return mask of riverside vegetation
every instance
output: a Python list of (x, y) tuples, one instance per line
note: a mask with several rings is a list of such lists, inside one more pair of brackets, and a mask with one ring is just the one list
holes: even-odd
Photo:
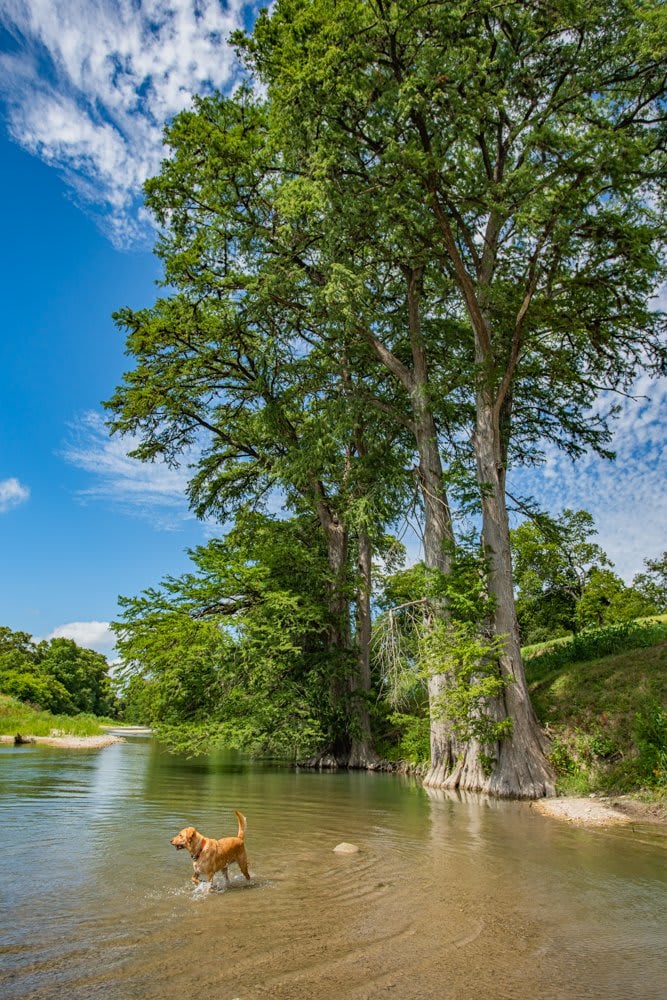
[[(189, 467), (188, 498), (194, 514), (220, 526), (220, 536), (192, 552), (192, 572), (122, 599), (117, 631), (125, 711), (146, 715), (174, 745), (193, 752), (215, 745), (308, 760), (314, 766), (376, 767), (388, 742), (399, 748), (429, 735), (427, 785), (529, 799), (554, 793), (555, 767), (530, 697), (520, 645), (666, 610), (642, 582), (626, 588), (587, 540), (591, 527), (582, 511), (547, 517), (537, 498), (516, 497), (512, 471), (544, 461), (545, 447), (558, 447), (574, 460), (588, 451), (612, 459), (613, 395), (631, 397), (638, 379), (663, 376), (667, 365), (666, 317), (655, 296), (665, 277), (667, 152), (664, 115), (667, 8), (656, 0), (560, 0), (546, 5), (442, 0), (420, 6), (405, 0), (279, 0), (259, 15), (252, 30), (234, 35), (244, 79), (232, 95), (203, 95), (167, 125), (161, 171), (145, 185), (145, 203), (159, 230), (155, 251), (164, 272), (160, 293), (150, 308), (117, 310), (131, 365), (107, 402), (112, 433), (132, 436), (135, 458)], [(423, 540), (423, 564), (405, 569), (400, 536), (409, 521)], [(512, 536), (511, 517), (529, 521)], [(661, 575), (664, 559), (646, 574)]]
[[(549, 759), (555, 770), (559, 795), (630, 795), (667, 806), (667, 615), (613, 625), (527, 647), (523, 651), (529, 687), (537, 715), (549, 738)], [(7, 695), (0, 695), (0, 734), (93, 736), (101, 733), (100, 723), (113, 721), (88, 714), (56, 715)], [(423, 774), (429, 764), (429, 716), (387, 711), (385, 718), (384, 735), (377, 749), (389, 765)], [(118, 702), (122, 721), (148, 722), (145, 699), (131, 705)]]
[[(373, 639), (379, 568), (397, 566), (396, 536), (410, 518), (423, 539), (424, 564), (384, 646), (397, 685), (396, 712), (426, 704), (430, 736), (428, 784), (525, 799), (551, 794), (555, 779), (523, 672), (511, 556), (510, 508), (544, 520), (538, 500), (514, 496), (513, 469), (541, 462), (549, 444), (576, 458), (590, 449), (609, 458), (614, 406), (599, 405), (606, 392), (629, 395), (637, 378), (665, 374), (665, 316), (654, 296), (666, 275), (664, 70), (667, 10), (655, 0), (560, 0), (546, 5), (442, 0), (420, 6), (406, 0), (280, 0), (234, 37), (244, 79), (233, 95), (207, 94), (167, 125), (162, 169), (145, 186), (146, 205), (160, 229), (156, 249), (165, 277), (153, 306), (116, 312), (131, 365), (107, 403), (113, 433), (131, 435), (139, 460), (189, 464), (188, 497), (196, 515), (224, 525), (224, 536), (193, 553), (194, 573), (126, 600), (118, 626), (119, 648), (136, 685), (152, 678), (163, 726), (191, 748), (217, 741), (311, 756), (314, 765), (375, 766), (385, 724)], [(603, 611), (609, 605), (607, 568), (599, 568), (597, 604)], [(565, 615), (574, 600), (583, 612), (579, 580), (562, 593)]]

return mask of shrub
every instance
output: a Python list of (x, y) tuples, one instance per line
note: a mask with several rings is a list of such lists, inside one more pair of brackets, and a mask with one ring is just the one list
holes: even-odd
[(544, 651), (524, 651), (524, 658), (527, 672), (531, 680), (544, 676), (554, 670), (572, 663), (589, 661), (630, 650), (652, 646), (667, 640), (667, 622), (650, 620), (628, 622), (599, 629), (587, 630), (574, 636), (570, 640), (551, 645)]
[(1, 676), (0, 681), (3, 692), (12, 696), (21, 701), (31, 704), (48, 711), (69, 714), (76, 711), (66, 688), (54, 678), (35, 673), (28, 672), (8, 671)]
[(408, 762), (413, 765), (426, 764), (430, 758), (430, 722), (427, 715), (423, 716), (394, 712), (389, 715), (386, 721), (391, 726), (391, 730), (386, 736), (379, 749), (380, 755), (388, 760)]
[(633, 738), (638, 751), (637, 768), (642, 778), (650, 785), (667, 786), (667, 712), (656, 699), (648, 699), (635, 716), (633, 731)]

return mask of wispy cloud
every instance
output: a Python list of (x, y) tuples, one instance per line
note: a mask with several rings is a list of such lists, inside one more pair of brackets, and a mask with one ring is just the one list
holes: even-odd
[(71, 437), (61, 452), (66, 461), (90, 474), (91, 485), (77, 494), (81, 501), (102, 501), (119, 508), (125, 513), (145, 517), (156, 527), (166, 530), (173, 530), (192, 517), (188, 509), (186, 496), (189, 456), (184, 456), (182, 466), (174, 469), (161, 462), (144, 463), (130, 457), (129, 453), (137, 446), (138, 441), (130, 436), (111, 438), (103, 418), (98, 412), (90, 411), (83, 415), (77, 424), (71, 426)]
[(573, 463), (554, 446), (547, 448), (543, 467), (512, 473), (510, 489), (522, 494), (532, 494), (545, 510), (558, 514), (563, 508), (585, 509), (593, 515), (599, 532), (597, 540), (615, 564), (616, 571), (628, 582), (643, 569), (644, 558), (654, 558), (667, 549), (667, 442), (664, 431), (667, 421), (667, 382), (651, 380), (643, 375), (635, 384), (633, 394), (638, 398), (626, 401), (616, 422), (613, 446), (617, 457), (612, 463), (589, 453)]
[(160, 140), (165, 122), (190, 103), (193, 94), (231, 87), (238, 72), (235, 56), (227, 41), (230, 32), (244, 24), (244, 15), (254, 7), (239, 0), (111, 0), (5, 0), (0, 8), (0, 23), (14, 40), (13, 50), (0, 54), (0, 81), (10, 134), (21, 146), (61, 170), (77, 201), (94, 213), (116, 246), (127, 246), (147, 238), (147, 218), (140, 206), (141, 187), (146, 178), (156, 173), (164, 153)]
[(28, 500), (31, 491), (16, 478), (12, 477), (4, 480), (0, 480), (0, 513), (4, 513), (18, 506)]
[(47, 636), (47, 640), (58, 638), (70, 638), (83, 648), (93, 649), (106, 655), (115, 649), (116, 638), (108, 622), (94, 621), (87, 622), (73, 622), (64, 624), (57, 627)]

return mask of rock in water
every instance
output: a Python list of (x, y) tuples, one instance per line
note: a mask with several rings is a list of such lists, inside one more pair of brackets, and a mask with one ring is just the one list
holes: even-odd
[(346, 842), (342, 842), (333, 849), (335, 853), (346, 854), (353, 854), (359, 852), (359, 846)]

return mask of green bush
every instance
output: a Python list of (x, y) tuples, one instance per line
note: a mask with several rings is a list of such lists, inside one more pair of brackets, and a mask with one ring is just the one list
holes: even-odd
[(31, 705), (36, 706), (44, 710), (68, 714), (75, 714), (76, 710), (66, 688), (55, 678), (32, 672), (7, 671), (0, 676), (0, 685), (3, 692)]
[(593, 630), (587, 630), (574, 636), (568, 641), (561, 640), (558, 644), (549, 645), (545, 651), (523, 651), (527, 675), (531, 681), (544, 676), (554, 670), (572, 663), (585, 662), (627, 651), (651, 646), (667, 641), (667, 622), (654, 620), (628, 622)]
[(638, 751), (637, 769), (647, 784), (657, 786), (667, 786), (667, 713), (661, 704), (654, 699), (649, 699), (636, 714), (633, 732), (633, 738)]
[(380, 756), (387, 760), (398, 761), (403, 761), (413, 765), (426, 764), (430, 758), (430, 721), (427, 715), (421, 716), (395, 712), (389, 715), (386, 721), (391, 728), (379, 749)]

